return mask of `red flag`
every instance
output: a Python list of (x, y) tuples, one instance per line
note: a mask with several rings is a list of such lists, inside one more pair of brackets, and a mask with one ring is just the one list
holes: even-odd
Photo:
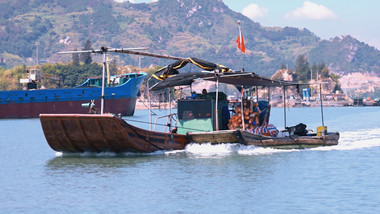
[(245, 52), (245, 48), (244, 41), (242, 33), (240, 26), (240, 22), (238, 23), (239, 25), (239, 35), (236, 41), (237, 45), (238, 43), (238, 47), (244, 54)]

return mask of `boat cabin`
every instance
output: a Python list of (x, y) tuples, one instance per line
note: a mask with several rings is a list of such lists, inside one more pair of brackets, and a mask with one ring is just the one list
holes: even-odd
[[(228, 106), (228, 102), (226, 94), (222, 92), (218, 92), (218, 103), (216, 100), (216, 92), (212, 92), (205, 94), (198, 94), (191, 99), (182, 99), (178, 100), (178, 104), (177, 106), (178, 110), (177, 134), (185, 134), (189, 131), (195, 132), (204, 131), (213, 131), (217, 130), (217, 126), (220, 130), (224, 130), (228, 129), (228, 120), (230, 119), (230, 115)], [(215, 116), (218, 111), (218, 117)], [(216, 112), (216, 107), (218, 109)]]
[[(178, 116), (177, 129), (177, 134), (185, 134), (189, 131), (194, 133), (199, 132), (206, 132), (222, 130), (233, 130), (238, 128), (253, 129), (254, 125), (258, 126), (259, 125), (268, 124), (269, 120), (270, 106), (268, 101), (261, 100), (256, 103), (249, 99), (243, 99), (244, 104), (243, 113), (241, 113), (241, 102), (232, 102), (226, 99), (226, 95), (222, 92), (219, 92), (218, 97), (218, 102), (216, 102), (216, 92), (212, 92), (205, 95), (198, 95), (194, 98), (190, 99), (181, 99), (177, 101), (177, 112)], [(256, 114), (253, 112), (257, 112), (257, 120), (256, 118)], [(242, 123), (243, 119), (245, 123)]]
[[(125, 83), (130, 79), (133, 78), (135, 78), (139, 75), (135, 73), (131, 73), (129, 74), (116, 75), (110, 76), (109, 80), (109, 82), (107, 76), (105, 79), (106, 84), (104, 85), (107, 87), (114, 87), (119, 86)], [(102, 87), (102, 77), (89, 77), (84, 83), (77, 87)]]

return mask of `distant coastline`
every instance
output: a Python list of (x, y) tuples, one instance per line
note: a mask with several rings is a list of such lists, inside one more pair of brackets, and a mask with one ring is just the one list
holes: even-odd
[[(350, 106), (354, 106), (352, 102), (349, 102), (345, 100), (341, 101), (323, 101), (323, 106), (326, 107), (335, 107)], [(320, 107), (320, 103), (318, 102), (301, 102), (297, 103), (289, 103), (287, 104), (287, 108), (298, 107)], [(135, 109), (138, 110), (145, 110), (149, 109), (149, 105), (148, 100), (143, 100), (137, 99)], [(169, 103), (167, 102), (155, 102), (151, 102), (152, 109), (169, 109)], [(283, 107), (283, 103), (282, 102), (280, 103), (271, 103), (272, 107)], [(359, 105), (362, 106), (375, 106), (375, 104), (368, 102), (364, 102), (363, 105)], [(173, 109), (177, 108), (177, 103), (173, 100), (171, 105)]]

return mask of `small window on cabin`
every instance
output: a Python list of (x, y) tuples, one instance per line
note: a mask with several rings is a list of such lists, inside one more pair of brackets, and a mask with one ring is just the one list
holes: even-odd
[(179, 119), (194, 119), (211, 118), (212, 116), (212, 105), (210, 100), (194, 100), (190, 101), (182, 101), (178, 103), (178, 115)]

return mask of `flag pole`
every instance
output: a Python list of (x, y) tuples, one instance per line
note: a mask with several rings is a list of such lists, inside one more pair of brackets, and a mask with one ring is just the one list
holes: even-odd
[(239, 48), (242, 52), (241, 56), (242, 66), (242, 71), (244, 71), (244, 55), (243, 55), (245, 52), (245, 48), (244, 41), (242, 33), (240, 24), (240, 20), (239, 19), (237, 23), (238, 25), (239, 31), (239, 35), (237, 41), (236, 41), (238, 45), (238, 50)]

